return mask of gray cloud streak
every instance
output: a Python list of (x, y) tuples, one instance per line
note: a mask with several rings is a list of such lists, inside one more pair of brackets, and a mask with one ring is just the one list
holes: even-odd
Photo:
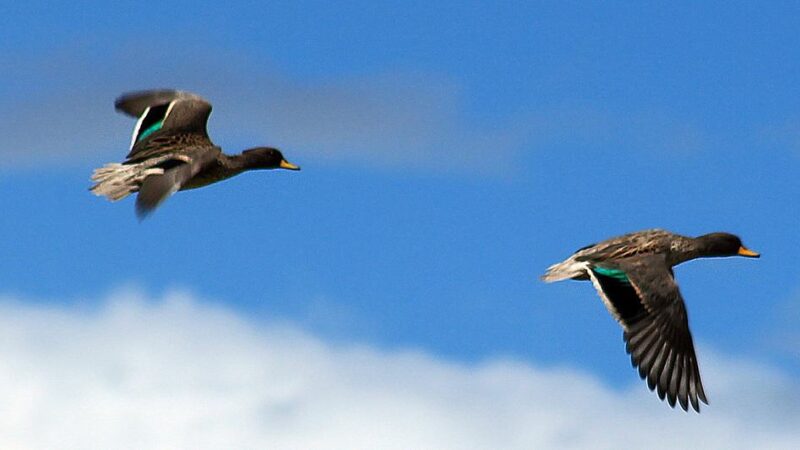
[(439, 173), (445, 171), (497, 174), (513, 170), (525, 152), (555, 147), (578, 152), (602, 144), (630, 150), (655, 152), (694, 151), (707, 147), (708, 138), (700, 127), (657, 113), (631, 112), (620, 113), (585, 105), (555, 108), (530, 107), (490, 126), (466, 116), (464, 93), (457, 82), (435, 75), (404, 72), (338, 77), (334, 79), (303, 79), (257, 63), (255, 58), (214, 50), (202, 54), (162, 50), (141, 52), (141, 45), (105, 55), (88, 56), (83, 51), (64, 51), (55, 55), (5, 63), (0, 80), (7, 84), (6, 94), (0, 104), (0, 153), (0, 166), (63, 164), (78, 161), (122, 158), (134, 122), (113, 112), (112, 100), (123, 91), (160, 87), (174, 87), (195, 91), (210, 99), (215, 106), (209, 129), (217, 143), (233, 153), (248, 145), (273, 144), (308, 160)]
[(424, 75), (384, 74), (315, 81), (292, 79), (271, 68), (260, 67), (248, 60), (229, 55), (201, 58), (196, 55), (138, 54), (134, 51), (123, 59), (118, 56), (101, 64), (89, 57), (64, 58), (43, 68), (42, 61), (22, 61), (2, 77), (14, 82), (14, 95), (0, 102), (0, 114), (8, 119), (0, 123), (0, 155), (7, 165), (43, 164), (68, 161), (72, 158), (123, 155), (133, 122), (114, 113), (111, 105), (115, 97), (124, 91), (158, 87), (175, 87), (197, 92), (210, 99), (216, 107), (208, 126), (213, 139), (230, 151), (239, 151), (225, 142), (249, 142), (241, 145), (277, 144), (296, 154), (315, 159), (372, 166), (407, 167), (413, 170), (494, 172), (507, 168), (516, 157), (524, 133), (515, 126), (483, 127), (464, 118), (458, 87), (446, 80)]

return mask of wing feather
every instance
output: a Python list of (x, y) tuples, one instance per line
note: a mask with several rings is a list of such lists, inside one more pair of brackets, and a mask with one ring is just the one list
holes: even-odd
[[(693, 409), (699, 412), (699, 402), (708, 403), (703, 390), (683, 299), (663, 255), (654, 254), (637, 256), (613, 262), (606, 261), (591, 264), (589, 272), (592, 281), (609, 312), (623, 327), (626, 350), (631, 356), (632, 363), (651, 390), (655, 390), (662, 401), (665, 397), (673, 408), (677, 402), (686, 411), (690, 403)], [(622, 271), (628, 279), (603, 275), (610, 270)], [(600, 271), (592, 270), (597, 267), (603, 267)]]
[(158, 207), (168, 197), (179, 190), (189, 180), (215, 160), (220, 151), (218, 147), (205, 147), (191, 150), (191, 158), (178, 160), (172, 159), (164, 162), (165, 169), (162, 174), (149, 175), (143, 181), (136, 199), (136, 213), (141, 220)]
[(198, 95), (188, 92), (169, 89), (160, 89), (156, 90), (149, 90), (130, 92), (122, 95), (115, 100), (115, 109), (134, 118), (140, 118), (147, 108), (157, 105), (167, 104), (175, 100), (190, 100), (204, 102), (210, 106), (209, 102)]

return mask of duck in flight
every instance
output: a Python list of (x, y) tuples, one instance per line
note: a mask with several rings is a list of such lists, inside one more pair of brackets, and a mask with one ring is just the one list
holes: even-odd
[(708, 404), (701, 380), (684, 302), (673, 274), (672, 267), (683, 262), (702, 257), (743, 256), (757, 258), (759, 254), (744, 247), (739, 237), (723, 232), (712, 233), (694, 238), (678, 235), (661, 229), (652, 229), (624, 235), (582, 248), (562, 262), (552, 265), (541, 278), (547, 283), (568, 279), (591, 280), (609, 312), (622, 326), (624, 339), (634, 367), (638, 367), (641, 378), (647, 381), (649, 389), (656, 391), (660, 399), (666, 399), (673, 408), (678, 401), (684, 410), (688, 410), (689, 402), (695, 411), (699, 412), (701, 402)]
[(93, 171), (92, 180), (96, 183), (89, 189), (95, 194), (115, 202), (137, 191), (136, 212), (140, 219), (148, 215), (172, 194), (178, 191), (202, 187), (237, 175), (245, 171), (257, 169), (277, 169), (300, 170), (298, 166), (288, 162), (278, 149), (267, 147), (250, 148), (237, 155), (222, 154), (221, 148), (213, 144), (207, 133), (206, 125), (213, 106), (201, 97), (188, 92), (173, 90), (151, 90), (124, 94), (115, 101), (116, 110), (138, 119), (132, 135), (130, 150), (124, 162), (108, 164)]

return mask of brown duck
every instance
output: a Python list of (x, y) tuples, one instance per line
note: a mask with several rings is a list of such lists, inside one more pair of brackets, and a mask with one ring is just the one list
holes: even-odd
[(678, 235), (661, 229), (652, 229), (624, 235), (582, 248), (564, 261), (549, 267), (542, 279), (548, 283), (566, 279), (591, 280), (608, 310), (623, 328), (627, 351), (631, 356), (632, 363), (651, 390), (655, 390), (662, 400), (666, 399), (673, 408), (678, 401), (685, 411), (690, 403), (695, 412), (700, 410), (699, 402), (709, 403), (703, 389), (684, 302), (673, 274), (672, 267), (683, 262), (701, 257), (715, 257), (732, 256), (759, 257), (759, 254), (744, 247), (739, 237), (723, 232), (712, 233), (694, 238)]
[(257, 169), (281, 169), (299, 170), (299, 167), (286, 161), (278, 149), (267, 147), (250, 148), (237, 155), (226, 155), (210, 139), (207, 133), (206, 126), (212, 107), (208, 101), (192, 93), (173, 90), (152, 90), (124, 94), (115, 101), (115, 109), (138, 119), (132, 137), (129, 153), (123, 163), (110, 163), (94, 171), (92, 179), (96, 184), (89, 189), (96, 195), (106, 197), (112, 201), (117, 201), (137, 191), (136, 210), (137, 214), (141, 219), (151, 212), (174, 192), (202, 187), (237, 175), (245, 171)]

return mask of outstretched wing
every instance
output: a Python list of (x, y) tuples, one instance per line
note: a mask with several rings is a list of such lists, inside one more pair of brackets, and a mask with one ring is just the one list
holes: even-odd
[(220, 153), (220, 148), (211, 146), (207, 147), (191, 148), (184, 154), (178, 155), (174, 158), (165, 161), (156, 167), (163, 169), (163, 173), (149, 175), (142, 182), (136, 201), (136, 212), (138, 217), (142, 219), (158, 207), (168, 197), (179, 190), (189, 180), (214, 161)]
[(689, 402), (699, 413), (699, 401), (709, 404), (703, 389), (684, 302), (670, 268), (667, 264), (663, 254), (639, 256), (612, 262), (607, 261), (591, 265), (589, 274), (608, 310), (623, 327), (627, 350), (634, 365), (651, 390), (656, 390), (662, 401), (665, 397), (673, 408), (677, 402), (687, 411)]
[(195, 146), (212, 145), (206, 130), (206, 124), (212, 108), (210, 103), (201, 97), (188, 92), (172, 90), (151, 90), (124, 94), (115, 101), (115, 109), (138, 119), (131, 138), (130, 152), (127, 157), (131, 161), (144, 159), (157, 156), (163, 152), (183, 146)]

